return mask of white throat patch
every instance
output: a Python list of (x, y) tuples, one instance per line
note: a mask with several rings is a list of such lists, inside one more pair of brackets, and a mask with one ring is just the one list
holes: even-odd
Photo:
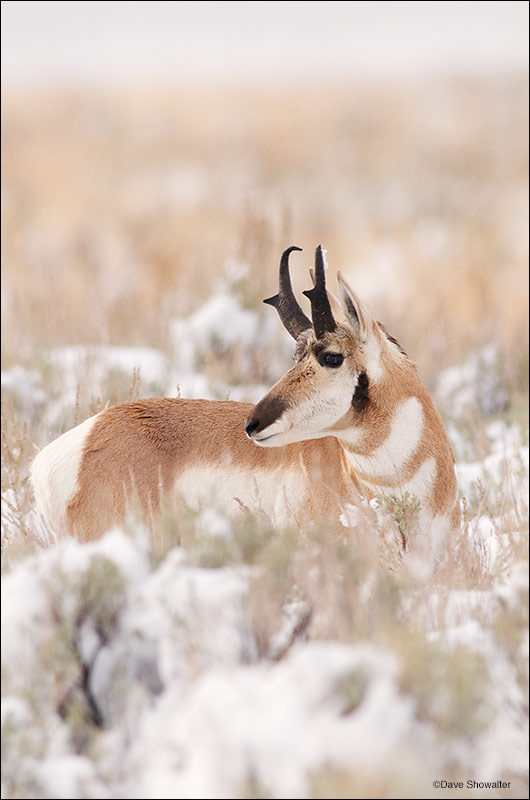
[[(404, 401), (397, 409), (392, 420), (390, 433), (386, 440), (368, 456), (361, 455), (347, 450), (348, 455), (355, 470), (367, 476), (394, 481), (402, 468), (407, 464), (419, 445), (423, 431), (424, 417), (422, 405), (419, 399), (414, 396)], [(357, 443), (363, 440), (356, 437)], [(344, 440), (349, 441), (346, 435)]]

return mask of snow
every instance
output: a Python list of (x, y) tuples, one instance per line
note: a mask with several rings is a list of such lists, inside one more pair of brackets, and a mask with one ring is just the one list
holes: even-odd
[(19, 696), (7, 696), (2, 698), (1, 713), (2, 727), (9, 725), (17, 726), (21, 727), (29, 724), (31, 720), (31, 710), (28, 703)]
[(439, 377), (436, 391), (436, 395), (443, 406), (447, 406), (453, 418), (462, 418), (471, 410), (479, 408), (486, 416), (503, 411), (506, 407), (508, 400), (508, 396), (502, 381), (500, 370), (496, 369), (500, 357), (495, 345), (490, 344), (472, 354), (464, 364), (452, 366), (442, 371)]
[[(27, 559), (2, 580), (1, 592), (2, 600), (1, 607), (2, 651), (15, 677), (23, 683), (27, 669), (38, 654), (35, 649), (37, 641), (46, 636), (49, 631), (50, 619), (55, 613), (49, 602), (50, 587), (60, 586), (64, 575), (72, 585), (87, 571), (94, 556), (104, 557), (114, 565), (132, 587), (145, 576), (147, 568), (147, 557), (141, 544), (136, 544), (118, 528), (99, 541), (82, 547), (75, 541), (67, 541)], [(70, 617), (77, 602), (75, 590), (71, 587), (71, 591), (64, 591), (55, 600), (59, 610)]]
[(34, 370), (29, 370), (16, 365), (2, 372), (2, 388), (16, 398), (16, 403), (32, 415), (41, 408), (45, 408), (46, 428), (64, 428), (64, 420), (70, 418), (80, 387), (89, 392), (91, 398), (107, 396), (106, 384), (111, 376), (118, 371), (130, 384), (135, 371), (139, 376), (143, 394), (167, 393), (168, 357), (156, 348), (143, 347), (71, 345), (52, 349), (45, 354), (43, 371), (50, 370), (53, 377), (50, 385), (58, 387), (51, 397), (42, 388), (40, 375)]
[(44, 403), (46, 399), (46, 395), (42, 387), (42, 382), (41, 377), (36, 370), (30, 370), (20, 365), (15, 365), (5, 370), (2, 370), (1, 377), (1, 382), (2, 392), (6, 391), (17, 396), (23, 405), (26, 411), (30, 411)]
[(179, 367), (190, 370), (196, 365), (198, 358), (207, 356), (213, 351), (221, 351), (243, 340), (247, 337), (252, 340), (256, 337), (257, 322), (256, 315), (252, 312), (241, 308), (233, 296), (225, 294), (217, 294), (185, 320), (175, 320), (173, 324), (172, 336), (179, 356)]
[(461, 493), (468, 497), (472, 497), (476, 492), (479, 480), (488, 486), (493, 485), (502, 486), (507, 495), (511, 493), (511, 485), (516, 480), (520, 486), (518, 506), (524, 507), (524, 499), (527, 494), (528, 480), (529, 450), (528, 446), (521, 446), (516, 448), (499, 449), (480, 459), (466, 463), (457, 463), (455, 468), (458, 483)]
[[(32, 414), (44, 406), (47, 428), (64, 430), (64, 420), (70, 418), (80, 389), (89, 394), (89, 398), (106, 397), (109, 379), (117, 372), (130, 384), (134, 373), (138, 373), (141, 396), (160, 395), (191, 398), (224, 399), (255, 403), (268, 391), (276, 376), (289, 367), (292, 359), (292, 341), (279, 325), (274, 313), (259, 314), (244, 307), (229, 289), (222, 289), (188, 317), (174, 317), (169, 332), (170, 354), (152, 347), (120, 346), (92, 346), (76, 345), (53, 348), (45, 354), (44, 369), (51, 370), (56, 391), (51, 398), (46, 395), (39, 372), (16, 365), (2, 372), (2, 388), (14, 396), (18, 404)], [(258, 352), (272, 378), (269, 383), (253, 383), (247, 379), (255, 367)], [(233, 376), (217, 368), (222, 362), (237, 364), (236, 371), (242, 382), (234, 385)], [(240, 264), (237, 269), (238, 275), (243, 268)], [(232, 264), (232, 273), (237, 268)]]
[(248, 623), (243, 601), (247, 586), (244, 576), (237, 569), (207, 570), (182, 565), (182, 553), (175, 551), (170, 553), (163, 564), (142, 589), (139, 600), (127, 618), (126, 624), (130, 625), (135, 637), (146, 640), (155, 636), (159, 650), (158, 666), (162, 680), (168, 684), (184, 679), (187, 670), (194, 672), (201, 671), (212, 665), (239, 663), (244, 654), (247, 659), (252, 656), (253, 644), (249, 636)]
[(232, 526), (228, 518), (218, 510), (213, 508), (204, 508), (197, 516), (195, 523), (199, 535), (202, 530), (207, 531), (210, 536), (217, 537), (224, 539), (230, 539), (232, 532)]
[[(93, 544), (64, 541), (16, 561), (2, 582), (2, 668), (5, 675), (2, 726), (6, 747), (3, 795), (49, 797), (225, 798), (255, 796), (302, 798), (311, 796), (313, 777), (330, 766), (355, 776), (392, 775), (429, 781), (453, 768), (479, 780), (525, 774), (527, 763), (524, 685), (528, 672), (528, 642), (523, 635), (510, 656), (507, 641), (517, 634), (508, 627), (502, 640), (504, 619), (519, 619), (522, 598), (528, 593), (527, 542), (529, 452), (526, 435), (515, 425), (493, 417), (506, 402), (495, 376), (497, 351), (491, 346), (441, 374), (437, 398), (452, 421), (448, 428), (457, 450), (457, 478), (469, 512), (467, 539), (476, 558), (477, 588), (438, 587), (436, 569), (420, 550), (407, 554), (402, 567), (412, 586), (396, 638), (413, 628), (422, 641), (449, 653), (462, 650), (484, 660), (488, 685), (482, 702), (490, 717), (476, 735), (442, 734), (433, 720), (420, 715), (416, 696), (402, 687), (409, 655), (362, 632), (352, 641), (316, 638), (312, 605), (296, 584), (271, 623), (266, 644), (260, 642), (255, 629), (256, 599), (251, 593), (257, 580), (264, 583), (263, 606), (274, 589), (264, 564), (229, 563), (216, 569), (200, 566), (184, 547), (176, 546), (160, 557), (154, 555), (148, 532), (137, 524), (114, 530)], [(140, 370), (141, 392), (257, 401), (271, 385), (250, 381), (256, 351), (264, 354), (272, 379), (289, 367), (293, 344), (279, 327), (276, 315), (246, 309), (232, 292), (223, 289), (196, 312), (172, 321), (169, 355), (151, 347), (63, 347), (45, 355), (58, 391), (49, 398), (36, 371), (14, 366), (2, 373), (2, 384), (30, 414), (42, 413), (49, 423), (72, 408), (80, 381), (97, 395), (115, 369), (129, 379), (134, 368)], [(231, 550), (236, 541), (235, 523), (212, 506), (188, 522), (196, 542)], [(2, 524), (8, 545), (20, 536), (20, 522), (43, 542), (47, 539), (33, 510), (25, 511), (13, 487), (3, 493)], [(385, 532), (389, 514), (374, 501), (344, 507), (340, 522), (347, 530)], [(456, 422), (478, 406), (485, 418), (483, 452), (472, 451)], [(370, 610), (382, 574), (368, 570), (350, 595)], [(84, 693), (88, 692), (104, 723), (96, 733), (78, 727)], [(236, 386), (222, 365), (232, 362), (243, 376)], [(500, 497), (498, 517), (487, 507)], [(58, 709), (67, 701), (73, 704), (65, 717)], [(234, 274), (244, 272), (245, 265), (234, 264)], [(82, 689), (83, 668), (90, 676)], [(443, 692), (432, 701), (444, 703)]]
[(70, 346), (52, 349), (49, 353), (48, 358), (50, 365), (59, 371), (69, 392), (75, 392), (81, 381), (91, 383), (94, 392), (101, 391), (102, 384), (108, 372), (114, 369), (131, 376), (134, 370), (139, 371), (141, 377), (148, 385), (159, 382), (167, 371), (167, 360), (162, 353), (154, 348), (142, 347), (107, 346), (98, 348), (86, 346)]
[[(183, 380), (196, 380), (197, 373), (203, 372), (205, 366), (214, 359), (237, 360), (239, 373), (246, 376), (251, 370), (257, 352), (268, 358), (271, 373), (285, 371), (285, 363), (292, 359), (292, 342), (279, 327), (277, 317), (272, 312), (259, 315), (254, 311), (244, 308), (232, 293), (221, 291), (188, 317), (174, 319), (171, 324), (170, 333), (173, 349), (174, 375), (172, 379), (182, 385)], [(228, 380), (218, 390), (226, 393)], [(230, 388), (231, 397), (234, 390)]]
[[(384, 758), (392, 758), (410, 724), (411, 710), (408, 701), (397, 701), (391, 721), (387, 715), (388, 705), (395, 700), (391, 663), (378, 652), (328, 643), (313, 643), (293, 651), (285, 661), (277, 665), (256, 665), (231, 671), (216, 669), (201, 677), (188, 695), (179, 701), (179, 716), (169, 723), (167, 711), (160, 706), (147, 722), (150, 736), (156, 736), (155, 757), (143, 772), (142, 797), (235, 797), (251, 775), (256, 784), (263, 787), (274, 797), (307, 797), (307, 783), (301, 778), (323, 763), (352, 766), (356, 763), (370, 766)], [(372, 675), (358, 715), (342, 715), (340, 692), (336, 689), (347, 676), (360, 671)], [(177, 776), (173, 765), (168, 766), (168, 749), (178, 754), (182, 767)], [(144, 732), (141, 728), (136, 749), (138, 753)]]
[[(45, 797), (52, 797), (58, 800), (69, 800), (73, 798), (90, 796), (104, 798), (108, 796), (103, 787), (96, 779), (94, 766), (91, 760), (86, 757), (75, 755), (51, 757), (46, 761), (41, 763), (36, 771), (35, 776)], [(56, 778), (60, 774), (60, 781)]]
[[(259, 786), (271, 797), (309, 797), (311, 775), (328, 766), (369, 774), (383, 770), (421, 769), (433, 760), (435, 733), (416, 717), (415, 700), (399, 688), (400, 659), (397, 654), (370, 642), (298, 641), (287, 647), (293, 628), (309, 608), (300, 602), (287, 605), (275, 641), (280, 660), (260, 658), (254, 641), (248, 603), (249, 580), (257, 570), (236, 565), (213, 570), (190, 565), (183, 550), (173, 548), (157, 567), (149, 563), (144, 530), (131, 537), (116, 529), (94, 544), (65, 542), (15, 566), (2, 584), (2, 656), (10, 693), (3, 708), (3, 725), (32, 729), (37, 724), (36, 707), (45, 727), (40, 733), (43, 756), (30, 758), (31, 771), (41, 797), (95, 797), (128, 796), (151, 798), (239, 797), (245, 786)], [(476, 741), (471, 774), (493, 778), (510, 770), (520, 772), (526, 760), (520, 717), (512, 709), (521, 707), (520, 686), (506, 657), (500, 652), (483, 620), (493, 618), (499, 602), (513, 604), (529, 584), (521, 564), (494, 591), (455, 591), (437, 600), (424, 624), (434, 638), (451, 649), (462, 645), (486, 656), (497, 689), (488, 701), (494, 710), (494, 721)], [(50, 676), (32, 688), (28, 703), (28, 676), (42, 674), (44, 653), (56, 637), (58, 617), (68, 630), (79, 613), (79, 582), (101, 556), (114, 565), (123, 579), (118, 621), (104, 643), (89, 609), (82, 625), (78, 658), (91, 666), (90, 689), (106, 720), (100, 747), (90, 757), (74, 754), (47, 687)], [(215, 536), (226, 536), (225, 519), (212, 515), (200, 518), (200, 527), (213, 526)], [(480, 536), (487, 534), (486, 522), (479, 523)]]
[[(68, 575), (69, 584), (88, 567), (95, 555), (110, 557), (126, 577), (131, 599), (115, 641), (96, 658), (106, 661), (105, 668), (94, 669), (93, 692), (99, 700), (108, 698), (120, 658), (127, 652), (128, 666), (140, 657), (138, 641), (149, 638), (157, 643), (158, 652), (150, 656), (157, 661), (164, 690), (163, 701), (143, 708), (127, 765), (125, 791), (133, 794), (141, 786), (141, 797), (230, 796), (246, 779), (250, 759), (260, 780), (271, 780), (271, 764), (280, 768), (275, 794), (280, 795), (282, 785), (292, 786), (293, 796), (300, 792), (301, 773), (314, 762), (322, 725), (329, 727), (337, 712), (331, 691), (340, 676), (357, 666), (358, 656), (348, 648), (335, 645), (316, 644), (302, 649), (277, 670), (270, 665), (241, 666), (257, 659), (251, 648), (243, 597), (247, 586), (241, 569), (205, 570), (185, 566), (180, 551), (172, 551), (159, 568), (147, 576), (143, 552), (117, 530), (94, 545), (84, 547), (70, 541), (15, 569), (5, 580), (2, 590), (11, 600), (3, 604), (3, 653), (10, 668), (23, 677), (12, 682), (22, 692), (24, 678), (38, 654), (35, 638), (30, 642), (27, 633), (33, 626), (45, 642), (50, 624), (50, 597), (57, 590), (48, 584), (52, 576)], [(87, 759), (58, 753), (38, 765), (35, 775), (45, 796), (83, 797), (83, 784), (94, 780), (94, 767)], [(17, 720), (19, 725), (28, 721), (28, 704), (18, 696), (11, 697), (3, 713)], [(63, 616), (75, 614), (72, 592), (60, 598)], [(293, 762), (288, 748), (293, 736), (301, 741), (299, 758)], [(174, 752), (178, 753), (184, 768), (175, 770)], [(381, 714), (381, 700), (375, 692), (373, 703)], [(340, 719), (335, 739), (342, 740)], [(149, 752), (152, 758), (137, 758), (141, 752)], [(330, 739), (328, 746), (331, 755), (336, 747)], [(85, 663), (94, 656), (84, 653)], [(218, 786), (226, 787), (219, 795)], [(89, 796), (102, 796), (91, 791)]]
[(474, 652), (481, 653), (487, 661), (492, 678), (491, 693), (484, 702), (492, 714), (492, 722), (483, 735), (483, 750), (477, 753), (477, 771), (482, 780), (494, 780), (503, 772), (515, 774), (528, 757), (529, 739), (527, 721), (524, 712), (526, 690), (518, 680), (512, 665), (503, 653), (499, 651), (490, 632), (485, 630), (477, 620), (471, 620), (462, 624), (449, 627), (440, 639), (451, 648), (462, 647), (472, 647)]

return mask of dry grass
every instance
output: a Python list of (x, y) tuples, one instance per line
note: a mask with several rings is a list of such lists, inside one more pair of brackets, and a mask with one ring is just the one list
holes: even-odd
[[(48, 346), (76, 342), (165, 344), (170, 315), (188, 310), (210, 295), (235, 260), (250, 267), (242, 286), (249, 306), (258, 303), (274, 289), (279, 252), (290, 243), (302, 245), (309, 266), (312, 248), (321, 241), (328, 248), (331, 267), (341, 268), (432, 379), (435, 368), (463, 357), (469, 349), (495, 339), (505, 352), (520, 353), (526, 344), (527, 186), (527, 80), (518, 76), (488, 81), (448, 80), (440, 83), (333, 87), (321, 86), (265, 91), (186, 89), (124, 94), (70, 94), (3, 98), (3, 364), (33, 361), (36, 352)], [(301, 289), (307, 282), (306, 272), (294, 276)]]
[[(174, 315), (191, 311), (223, 285), (229, 284), (248, 307), (261, 309), (261, 299), (274, 291), (279, 252), (294, 241), (304, 247), (308, 265), (314, 245), (321, 240), (328, 249), (331, 267), (342, 268), (363, 297), (414, 358), (427, 385), (433, 389), (440, 368), (463, 359), (485, 343), (494, 343), (499, 353), (496, 369), (509, 400), (504, 415), (527, 422), (528, 313), (527, 282), (527, 78), (513, 75), (492, 80), (445, 80), (381, 85), (289, 87), (272, 90), (184, 88), (114, 94), (78, 92), (4, 97), (2, 219), (2, 367), (20, 364), (35, 371), (50, 402), (62, 391), (45, 355), (51, 346), (74, 344), (153, 344), (169, 354), (168, 327)], [(138, 380), (122, 374), (108, 377), (99, 396), (87, 382), (79, 386), (76, 405), (51, 427), (40, 405), (8, 397), (2, 437), (4, 486), (17, 497), (19, 522), (31, 504), (26, 473), (35, 448), (107, 404), (138, 395)], [(485, 417), (473, 413), (454, 421), (477, 455), (485, 454)], [(203, 368), (228, 384), (240, 379), (237, 353), (213, 354)], [(251, 379), (269, 382), (266, 361), (256, 351)], [(296, 288), (303, 289), (308, 278), (298, 259), (293, 275)], [(490, 497), (481, 504), (492, 515), (504, 500)]]
[[(316, 243), (326, 246), (332, 272), (340, 267), (370, 307), (416, 361), (427, 386), (433, 389), (440, 368), (461, 361), (487, 343), (498, 348), (497, 376), (507, 393), (502, 419), (527, 422), (528, 308), (527, 287), (527, 78), (505, 78), (388, 85), (288, 87), (269, 91), (185, 89), (166, 91), (5, 97), (3, 118), (2, 271), (2, 359), (4, 368), (19, 364), (39, 375), (47, 402), (40, 405), (19, 394), (7, 397), (2, 430), (2, 488), (9, 524), (3, 543), (7, 566), (37, 546), (27, 525), (33, 505), (27, 475), (35, 448), (108, 403), (125, 400), (141, 391), (137, 375), (109, 374), (100, 395), (86, 382), (79, 386), (77, 401), (50, 423), (46, 412), (63, 390), (45, 355), (50, 347), (73, 344), (153, 345), (170, 355), (169, 324), (174, 315), (188, 313), (227, 283), (251, 309), (275, 291), (279, 253), (290, 244), (302, 245), (307, 267)], [(493, 571), (487, 571), (464, 527), (447, 545), (445, 557), (434, 570), (428, 544), (419, 537), (403, 556), (403, 530), (410, 508), (388, 508), (384, 519), (367, 505), (356, 530), (273, 531), (244, 514), (225, 539), (198, 531), (196, 517), (169, 506), (155, 528), (150, 553), (155, 566), (179, 543), (188, 563), (213, 568), (228, 565), (249, 565), (248, 609), (258, 658), (280, 660), (294, 642), (305, 638), (371, 643), (394, 653), (400, 663), (399, 690), (413, 701), (418, 717), (435, 728), (443, 742), (473, 740), (488, 723), (482, 703), (487, 691), (483, 656), (464, 647), (444, 652), (429, 636), (456, 624), (446, 606), (455, 591), (494, 592), (497, 573), (528, 557), (527, 517), (517, 481), (480, 487), (467, 516), (471, 528), (481, 514), (495, 519), (504, 547)], [(374, 776), (324, 769), (314, 773), (311, 791), (313, 797), (396, 796), (396, 787), (422, 798), (432, 781), (429, 764), (421, 776), (415, 766)], [(521, 644), (529, 621), (519, 606), (504, 607), (500, 601), (494, 609), (463, 610), (464, 619), (479, 618), (524, 684), (525, 668)], [(487, 454), (487, 415), (477, 412), (456, 420), (446, 409), (474, 460)], [(341, 688), (345, 715), (355, 709), (363, 690), (363, 676), (356, 674)], [(238, 373), (233, 352), (204, 364), (211, 375)], [(297, 609), (291, 633), (278, 645), (278, 624), (286, 607)], [(251, 380), (265, 380), (267, 366), (256, 352)], [(307, 288), (308, 277), (297, 260), (296, 289)], [(466, 778), (448, 757), (447, 779)], [(259, 796), (259, 787), (249, 788), (248, 796)]]
[[(527, 80), (523, 75), (484, 80), (457, 79), (380, 85), (288, 87), (267, 90), (186, 88), (113, 94), (74, 92), (3, 98), (2, 285), (2, 367), (20, 364), (35, 370), (49, 399), (58, 395), (57, 376), (45, 359), (49, 347), (76, 343), (154, 345), (169, 353), (168, 331), (171, 318), (194, 309), (223, 285), (230, 284), (248, 307), (257, 308), (274, 291), (279, 253), (293, 242), (305, 248), (293, 272), (298, 291), (307, 286), (308, 275), (299, 264), (310, 263), (313, 246), (323, 241), (332, 269), (341, 268), (375, 313), (413, 356), (428, 387), (433, 389), (440, 368), (462, 360), (487, 342), (497, 346), (499, 379), (509, 396), (506, 412), (512, 419), (527, 421), (528, 366), (527, 225)], [(8, 487), (23, 491), (35, 441), (40, 445), (105, 404), (130, 397), (129, 375), (107, 379), (103, 396), (95, 396), (89, 382), (79, 385), (77, 406), (50, 430), (38, 405), (17, 401), (6, 419), (3, 442), (8, 472), (18, 458), (18, 478), (6, 478)], [(237, 354), (214, 355), (203, 367), (229, 383), (239, 380)], [(484, 436), (484, 418), (474, 413), (456, 423), (476, 445)], [(252, 380), (269, 382), (265, 360), (255, 352)]]
[[(152, 344), (169, 353), (168, 331), (171, 318), (191, 310), (228, 282), (249, 307), (262, 308), (260, 300), (274, 291), (279, 253), (293, 242), (305, 248), (293, 272), (297, 289), (307, 286), (308, 275), (300, 266), (320, 241), (328, 248), (331, 268), (341, 268), (376, 314), (412, 355), (429, 389), (434, 387), (439, 368), (460, 361), (485, 343), (494, 343), (499, 353), (497, 370), (508, 395), (510, 417), (527, 419), (528, 322), (527, 267), (527, 77), (506, 76), (493, 79), (456, 79), (378, 84), (211, 90), (201, 87), (115, 93), (76, 92), (3, 97), (2, 272), (2, 367), (20, 364), (37, 372), (49, 397), (54, 397), (56, 376), (44, 359), (49, 347), (74, 343)], [(40, 409), (19, 403), (6, 420), (3, 443), (8, 463), (16, 451), (22, 483), (35, 440), (41, 444), (59, 431), (44, 431)], [(105, 386), (106, 396), (93, 397), (90, 385), (79, 386), (79, 405), (62, 424), (63, 430), (106, 403), (128, 398), (123, 375)], [(484, 427), (482, 417), (474, 415), (458, 422), (479, 443)], [(235, 378), (238, 365), (214, 357), (207, 369)], [(264, 362), (256, 352), (253, 381), (269, 380)], [(22, 451), (7, 443), (24, 430), (29, 444)]]

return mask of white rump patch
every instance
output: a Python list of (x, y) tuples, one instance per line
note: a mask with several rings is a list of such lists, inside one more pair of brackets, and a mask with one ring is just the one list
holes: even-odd
[(86, 441), (96, 420), (99, 415), (95, 415), (64, 434), (41, 450), (33, 462), (31, 469), (31, 480), (35, 496), (37, 511), (52, 534), (59, 536), (66, 534), (66, 509), (78, 490), (78, 473)]

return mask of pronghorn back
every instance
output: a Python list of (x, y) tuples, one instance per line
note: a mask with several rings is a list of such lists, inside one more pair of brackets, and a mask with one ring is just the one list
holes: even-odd
[(164, 498), (176, 496), (194, 510), (213, 504), (232, 514), (246, 508), (264, 514), (271, 523), (305, 525), (325, 519), (338, 520), (343, 505), (381, 494), (416, 497), (420, 504), (420, 524), (436, 539), (458, 524), (459, 508), (453, 454), (441, 420), (412, 363), (396, 340), (374, 319), (339, 274), (340, 298), (336, 298), (325, 288), (325, 257), (320, 246), (316, 251), (313, 289), (306, 292), (311, 302), (312, 322), (302, 311), (293, 294), (288, 270), (289, 248), (281, 258), (279, 294), (264, 301), (276, 307), (283, 324), (296, 341), (295, 364), (255, 406), (227, 401), (153, 398), (115, 405), (82, 423), (43, 449), (31, 467), (38, 512), (54, 535), (71, 534), (84, 541), (97, 537), (122, 519), (139, 502), (147, 520), (156, 517)]
[[(40, 452), (32, 468), (32, 477), (39, 510), (56, 537), (69, 533), (81, 540), (92, 540), (124, 519), (131, 505), (139, 501), (147, 519), (155, 515), (169, 493), (177, 494), (190, 508), (197, 510), (210, 503), (232, 514), (247, 508), (262, 514), (272, 523), (299, 525), (335, 515), (359, 488), (335, 438), (295, 443), (282, 448), (266, 449), (257, 447), (243, 432), (253, 406), (245, 403), (169, 398), (151, 398), (112, 406), (68, 432)], [(61, 495), (55, 508), (45, 498), (54, 498)]]

